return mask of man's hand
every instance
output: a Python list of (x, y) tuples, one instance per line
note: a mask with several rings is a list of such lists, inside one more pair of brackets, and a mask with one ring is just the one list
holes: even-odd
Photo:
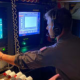
[(14, 60), (15, 62), (15, 55), (9, 55), (5, 54), (0, 51), (0, 60), (1, 60), (5, 61), (10, 64), (15, 65)]
[(51, 78), (48, 80), (55, 80), (61, 76), (58, 74), (55, 75)]
[(3, 53), (0, 51), (0, 60), (2, 60)]

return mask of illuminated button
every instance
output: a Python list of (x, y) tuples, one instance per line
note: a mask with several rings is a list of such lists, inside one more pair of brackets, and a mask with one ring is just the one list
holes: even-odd
[(28, 40), (30, 38), (25, 38), (22, 40)]
[(4, 51), (5, 51), (5, 48), (1, 49)]
[(22, 45), (26, 45), (26, 42), (24, 41), (23, 40)]
[(22, 54), (23, 53), (27, 52), (28, 48), (27, 47), (23, 47), (21, 50)]

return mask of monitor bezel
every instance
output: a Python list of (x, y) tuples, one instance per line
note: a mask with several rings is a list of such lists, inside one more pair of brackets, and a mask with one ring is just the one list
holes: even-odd
[(8, 41), (7, 37), (8, 35), (7, 30), (8, 32), (7, 22), (7, 18), (6, 9), (4, 8), (0, 8), (0, 17), (2, 20), (2, 31), (3, 37), (4, 38), (0, 39), (0, 47), (5, 46), (6, 42)]
[[(19, 13), (22, 12), (40, 12), (40, 22), (41, 24), (41, 12), (39, 11), (26, 11), (22, 10), (24, 11), (18, 11), (18, 27), (19, 25)], [(33, 34), (31, 35), (19, 36), (19, 33), (18, 34), (19, 37), (25, 37), (23, 38), (31, 36), (35, 35), (33, 36), (40, 35), (41, 31), (41, 25), (40, 25), (40, 29), (39, 34)], [(18, 28), (18, 33), (19, 31), (19, 26)]]

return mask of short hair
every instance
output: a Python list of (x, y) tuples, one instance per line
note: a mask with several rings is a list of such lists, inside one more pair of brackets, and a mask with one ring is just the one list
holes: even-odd
[(63, 27), (65, 31), (71, 31), (72, 25), (71, 27), (72, 23), (72, 16), (70, 12), (70, 11), (65, 8), (63, 8), (57, 9), (55, 8), (50, 10), (45, 14), (44, 18), (45, 17), (46, 20), (48, 16), (49, 17), (52, 19), (53, 19), (53, 15), (54, 17), (56, 13), (57, 24), (58, 22), (61, 26), (62, 24), (62, 28)]

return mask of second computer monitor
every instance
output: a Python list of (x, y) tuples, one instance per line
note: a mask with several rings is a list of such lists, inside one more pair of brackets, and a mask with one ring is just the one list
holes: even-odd
[(31, 35), (40, 34), (40, 12), (19, 12), (19, 37), (23, 36), (27, 36)]

